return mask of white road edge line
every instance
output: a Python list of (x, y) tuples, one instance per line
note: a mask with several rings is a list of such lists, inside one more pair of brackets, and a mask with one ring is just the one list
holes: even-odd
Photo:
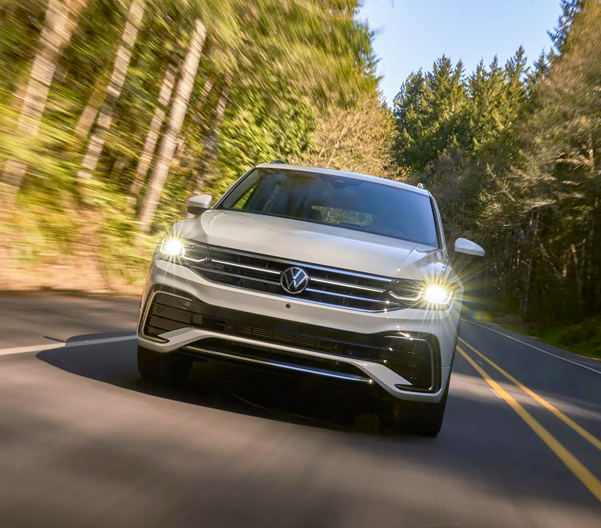
[(499, 334), (503, 336), (535, 349), (546, 354), (581, 367), (601, 375), (601, 371), (595, 369), (572, 360), (562, 357), (530, 344), (496, 330), (475, 322), (471, 321), (465, 321), (469, 323)]
[(127, 341), (136, 339), (137, 335), (126, 336), (100, 339), (76, 341), (51, 345), (42, 345), (23, 347), (0, 349), (0, 356), (4, 355), (8, 355), (29, 353), (38, 352), (60, 348), (67, 348), (94, 345)]

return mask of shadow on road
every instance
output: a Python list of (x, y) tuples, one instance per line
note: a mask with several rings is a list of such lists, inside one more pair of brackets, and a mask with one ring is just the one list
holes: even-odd
[[(329, 500), (339, 492), (352, 488), (346, 500), (367, 485), (382, 487), (382, 497), (389, 497), (382, 482), (412, 482), (421, 489), (420, 500), (429, 497), (434, 488), (450, 493), (447, 513), (457, 515), (458, 510), (485, 515), (486, 507), (470, 501), (474, 492), (485, 500), (520, 497), (520, 501), (541, 505), (550, 504), (559, 511), (562, 504), (569, 508), (582, 507), (584, 512), (597, 511), (598, 507), (563, 466), (513, 411), (493, 394), (464, 361), (456, 360), (447, 414), (441, 435), (434, 439), (392, 433), (385, 423), (378, 423), (365, 404), (364, 395), (342, 384), (326, 384), (303, 378), (287, 377), (218, 363), (196, 364), (186, 388), (170, 389), (141, 380), (136, 367), (136, 344), (133, 340), (85, 346), (71, 346), (39, 352), (37, 358), (63, 371), (139, 394), (192, 405), (174, 412), (171, 405), (156, 405), (145, 399), (141, 408), (139, 399), (109, 398), (78, 384), (71, 385), (68, 379), (57, 382), (69, 388), (68, 399), (77, 398), (77, 386), (99, 416), (119, 414), (119, 432), (133, 439), (136, 452), (145, 447), (150, 454), (143, 467), (154, 468), (158, 463), (157, 452), (184, 453), (189, 461), (200, 455), (219, 467), (219, 478), (238, 487), (251, 476), (242, 477), (240, 468), (248, 466), (247, 456), (254, 460), (252, 467), (271, 467), (273, 452), (281, 454), (278, 462), (303, 459), (298, 468), (327, 477), (329, 484), (318, 492)], [(85, 467), (100, 448), (85, 448), (77, 462)], [(302, 488), (296, 498), (306, 506), (310, 488)], [(203, 412), (203, 408), (222, 411), (230, 416)], [(92, 336), (78, 336), (67, 340), (72, 344)], [(132, 409), (143, 408), (142, 417), (130, 414)], [(279, 427), (285, 423), (306, 426), (295, 428)], [(206, 469), (204, 465), (193, 478), (197, 481)], [(105, 432), (112, 446), (116, 434)], [(275, 474), (285, 477), (288, 469), (280, 469)], [(156, 445), (150, 441), (157, 433), (160, 439)], [(372, 480), (375, 463), (379, 476)], [(190, 444), (199, 450), (189, 455)], [(483, 521), (472, 526), (493, 526)], [(166, 451), (165, 444), (169, 438), (173, 444)], [(384, 504), (396, 511), (397, 503)], [(75, 453), (70, 450), (68, 456), (71, 464)], [(267, 489), (280, 488), (271, 481)], [(338, 481), (338, 474), (350, 476)], [(267, 525), (250, 522), (247, 526)], [(355, 468), (361, 478), (356, 481)]]
[[(376, 415), (370, 397), (370, 389), (347, 382), (324, 382), (312, 376), (287, 375), (218, 362), (195, 363), (186, 386), (175, 388), (166, 387), (142, 380), (137, 370), (135, 340), (101, 345), (90, 345), (83, 348), (75, 346), (77, 342), (106, 338), (106, 334), (91, 334), (72, 337), (66, 341), (71, 346), (39, 352), (38, 358), (65, 371), (123, 388), (155, 396), (216, 409), (322, 428), (369, 434), (402, 434), (381, 421)], [(110, 334), (111, 338), (128, 334)]]

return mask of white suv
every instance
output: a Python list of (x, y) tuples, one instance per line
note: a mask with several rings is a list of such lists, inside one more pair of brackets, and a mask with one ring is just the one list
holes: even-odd
[[(204, 194), (188, 200), (188, 211), (197, 217), (175, 224), (156, 250), (144, 290), (138, 330), (138, 367), (143, 378), (169, 383), (185, 380), (194, 361), (222, 360), (273, 369), (284, 374), (315, 376), (368, 387), (378, 399), (390, 402), (391, 415), (419, 433), (435, 437), (442, 424), (461, 313), (463, 285), (451, 267), (436, 202), (428, 191), (398, 182), (347, 172), (274, 163), (257, 166), (245, 175), (210, 209), (211, 197)], [(483, 257), (484, 249), (466, 239), (457, 239), (454, 252)]]

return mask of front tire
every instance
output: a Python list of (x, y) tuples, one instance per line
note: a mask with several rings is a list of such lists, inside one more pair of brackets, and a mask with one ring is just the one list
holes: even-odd
[(142, 378), (150, 381), (172, 386), (182, 384), (186, 381), (193, 364), (192, 359), (180, 355), (176, 353), (160, 353), (138, 346), (137, 357), (137, 363), (139, 372)]
[(397, 403), (394, 408), (395, 422), (396, 427), (417, 435), (428, 437), (436, 437), (439, 433), (441, 429), (445, 412), (449, 389), (449, 381), (441, 399), (438, 403), (431, 403), (404, 401)]

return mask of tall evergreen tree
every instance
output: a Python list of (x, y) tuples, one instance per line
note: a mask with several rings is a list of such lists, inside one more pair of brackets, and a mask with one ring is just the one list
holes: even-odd
[(463, 137), (464, 112), (467, 101), (467, 90), (464, 80), (463, 66), (461, 62), (454, 66), (448, 57), (443, 56), (434, 63), (433, 70), (425, 75), (419, 72), (410, 76), (395, 99), (393, 111), (396, 118), (399, 135), (395, 152), (398, 165), (417, 171), (422, 170), (447, 148), (460, 143)]
[(557, 25), (553, 31), (547, 32), (553, 43), (554, 49), (551, 56), (557, 56), (562, 54), (571, 49), (573, 42), (571, 36), (571, 32), (576, 15), (581, 11), (585, 0), (561, 0), (561, 7), (562, 11)]

